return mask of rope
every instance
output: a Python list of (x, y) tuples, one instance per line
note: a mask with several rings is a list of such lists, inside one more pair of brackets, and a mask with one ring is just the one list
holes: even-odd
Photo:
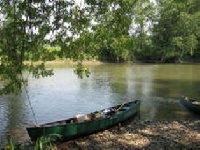
[(38, 124), (35, 113), (34, 112), (30, 99), (28, 92), (23, 82), (23, 86), (28, 100), (30, 108), (31, 108), (31, 111), (33, 115), (35, 123)]

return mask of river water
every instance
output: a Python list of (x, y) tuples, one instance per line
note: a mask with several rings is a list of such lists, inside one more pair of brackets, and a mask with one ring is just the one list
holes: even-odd
[(200, 65), (196, 64), (194, 65), (156, 64), (103, 64), (90, 67), (91, 74), (89, 78), (79, 79), (73, 72), (73, 68), (69, 67), (60, 67), (54, 68), (54, 76), (39, 79), (29, 78), (29, 83), (27, 87), (28, 97), (25, 91), (18, 95), (6, 95), (0, 97), (0, 144), (2, 144), (6, 135), (12, 130), (21, 126), (28, 122), (44, 123), (68, 118), (78, 114), (84, 114), (136, 99), (140, 99), (142, 101), (140, 113), (140, 120), (162, 120), (185, 119), (194, 119), (199, 117), (189, 112), (179, 104), (179, 98), (181, 94), (196, 98), (200, 97)]

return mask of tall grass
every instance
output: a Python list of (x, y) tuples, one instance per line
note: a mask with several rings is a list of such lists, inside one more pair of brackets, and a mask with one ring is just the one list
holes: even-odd
[(37, 139), (37, 140), (34, 144), (34, 146), (29, 146), (31, 145), (25, 146), (23, 146), (15, 145), (13, 139), (10, 137), (8, 138), (7, 143), (5, 146), (5, 150), (24, 150), (28, 149), (35, 150), (57, 150), (55, 142), (58, 138), (62, 138), (61, 137), (60, 135), (55, 135), (55, 134), (53, 135), (43, 136)]
[(15, 145), (12, 138), (10, 137), (8, 137), (8, 142), (5, 147), (5, 150), (15, 150)]
[(56, 145), (54, 143), (56, 140), (57, 139), (62, 137), (60, 135), (56, 135), (54, 134), (55, 135), (43, 136), (37, 139), (36, 144), (35, 142), (34, 150), (56, 150)]

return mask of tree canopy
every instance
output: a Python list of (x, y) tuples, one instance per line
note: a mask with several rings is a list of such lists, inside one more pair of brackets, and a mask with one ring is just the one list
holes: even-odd
[[(83, 66), (81, 61), (85, 59), (96, 59), (104, 61), (120, 62), (131, 60), (131, 61), (138, 60), (144, 62), (180, 62), (185, 59), (190, 59), (195, 60), (200, 56), (199, 45), (199, 27), (200, 17), (199, 4), (198, 0), (180, 1), (182, 0), (169, 0), (157, 1), (145, 0), (141, 1), (137, 0), (82, 0), (78, 1), (62, 0), (2, 0), (0, 3), (0, 68), (0, 93), (4, 93), (17, 92), (21, 89), (22, 83), (27, 83), (28, 74), (31, 74), (36, 77), (52, 75), (54, 71), (46, 69), (45, 64), (46, 60), (52, 60), (57, 58), (69, 58), (78, 61), (76, 72), (81, 77), (90, 75), (88, 69)], [(39, 60), (43, 62), (36, 65), (34, 62)], [(23, 74), (24, 71), (29, 73)]]

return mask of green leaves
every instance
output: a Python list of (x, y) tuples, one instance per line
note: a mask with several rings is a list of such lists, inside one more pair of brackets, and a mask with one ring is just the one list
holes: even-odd
[(79, 62), (75, 68), (74, 71), (78, 76), (78, 77), (82, 79), (84, 76), (89, 77), (90, 73), (89, 69), (85, 67), (82, 63), (83, 62)]
[(8, 137), (7, 141), (8, 139), (6, 146), (5, 145), (5, 150), (15, 150), (15, 145), (12, 138), (11, 137)]
[(54, 144), (55, 140), (56, 139), (61, 138), (61, 135), (53, 134), (54, 135), (43, 136), (37, 139), (36, 144), (35, 142), (34, 150), (42, 150), (47, 149), (51, 150), (49, 149), (54, 149), (55, 147), (55, 142)]
[(32, 73), (33, 77), (37, 78), (41, 77), (39, 76), (45, 77), (53, 75), (53, 70), (51, 69), (47, 70), (44, 63), (42, 63), (38, 65), (33, 65), (33, 64), (29, 66), (27, 66), (28, 71), (31, 73)]
[[(50, 59), (51, 56), (45, 55), (53, 52), (45, 53), (44, 45), (49, 43), (51, 41), (46, 38), (52, 31), (54, 31), (55, 27), (60, 28), (65, 22), (62, 21), (63, 15), (68, 15), (69, 11), (67, 7), (74, 4), (70, 2), (58, 1), (20, 1), (12, 0), (8, 1), (4, 0), (0, 2), (0, 7), (1, 15), (5, 18), (1, 24), (0, 29), (0, 81), (3, 85), (0, 90), (0, 94), (4, 93), (5, 94), (14, 92), (15, 93), (19, 92), (23, 83), (27, 83), (27, 78), (23, 74), (24, 71), (27, 71), (31, 74), (36, 78), (48, 76), (53, 74), (52, 70), (47, 70), (45, 66), (45, 61)], [(33, 66), (34, 62), (39, 60), (43, 62), (39, 64)], [(25, 60), (29, 62), (29, 64), (24, 64)], [(54, 23), (53, 20), (57, 20)]]
[[(158, 1), (156, 6), (149, 0), (88, 0), (82, 1), (81, 6), (74, 1), (57, 0), (53, 1), (28, 0), (24, 1), (18, 0), (2, 0), (0, 3), (0, 14), (4, 20), (0, 24), (0, 76), (4, 86), (6, 93), (20, 91), (20, 83), (24, 83), (28, 80), (22, 75), (25, 70), (37, 78), (48, 76), (53, 74), (53, 70), (47, 70), (45, 66), (45, 61), (60, 58), (69, 58), (78, 62), (75, 72), (81, 78), (90, 74), (89, 70), (83, 66), (81, 62), (85, 60), (97, 58), (101, 60), (117, 62), (126, 61), (132, 59), (138, 59), (142, 61), (149, 60), (166, 62), (169, 60), (180, 60), (189, 55), (199, 57), (199, 48), (200, 26), (198, 0), (190, 0), (186, 1), (176, 0), (166, 0)], [(33, 65), (36, 61), (41, 61), (41, 64)], [(51, 45), (54, 49), (45, 45)], [(23, 62), (29, 61), (29, 65)]]
[(195, 35), (193, 34), (183, 37), (175, 37), (172, 39), (175, 46), (176, 46), (184, 52), (189, 52), (191, 56), (192, 55), (194, 54), (194, 51), (197, 46), (198, 42)]
[[(198, 34), (200, 29), (199, 28), (198, 23), (200, 20), (197, 18), (198, 12), (195, 12), (195, 9), (191, 10), (194, 6), (195, 1), (191, 0), (192, 1), (180, 1), (164, 0), (166, 1), (161, 1), (159, 4), (159, 13), (160, 17), (157, 25), (154, 26), (153, 39), (154, 45), (156, 45), (158, 49), (155, 50), (160, 51), (161, 51), (162, 58), (165, 62), (168, 59), (174, 58), (176, 62), (177, 60), (180, 61), (185, 57), (189, 55), (194, 55), (196, 50), (198, 49), (198, 40), (199, 36)], [(162, 57), (164, 56), (165, 58)]]
[(113, 50), (116, 57), (117, 62), (120, 62), (121, 60), (125, 61), (123, 60), (128, 60), (129, 56), (129, 51), (131, 48), (131, 41), (130, 37), (126, 36), (121, 36), (121, 37), (114, 39), (111, 45), (111, 47)]

